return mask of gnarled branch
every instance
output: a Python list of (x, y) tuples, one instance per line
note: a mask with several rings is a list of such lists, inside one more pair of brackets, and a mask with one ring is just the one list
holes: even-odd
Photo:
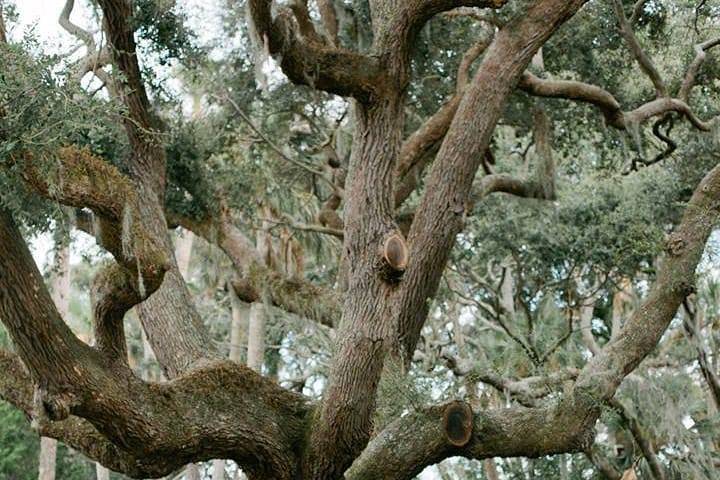
[(352, 96), (361, 100), (368, 100), (380, 86), (383, 73), (377, 60), (371, 57), (322, 43), (312, 36), (303, 35), (295, 15), (285, 7), (281, 9), (273, 20), (271, 12), (272, 0), (249, 0), (249, 8), (253, 24), (260, 37), (266, 40), (270, 53), (278, 56), (284, 73), (295, 83), (307, 85), (343, 96)]
[[(618, 19), (620, 31), (628, 46), (644, 73), (649, 77), (655, 88), (657, 97), (664, 97), (668, 95), (668, 90), (662, 78), (648, 54), (643, 49), (633, 31), (631, 23), (627, 18), (620, 0), (611, 0), (612, 5)], [(635, 16), (635, 11), (632, 15)]]

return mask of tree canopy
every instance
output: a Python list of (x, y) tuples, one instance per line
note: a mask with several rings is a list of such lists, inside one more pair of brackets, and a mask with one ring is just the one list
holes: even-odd
[[(77, 453), (127, 478), (158, 478), (182, 472), (186, 465), (216, 460), (213, 479), (241, 471), (251, 479), (411, 479), (423, 473), (445, 479), (713, 479), (720, 468), (720, 330), (716, 224), (720, 210), (720, 2), (668, 0), (258, 0), (209, 2), (201, 13), (196, 3), (172, 0), (93, 0), (64, 2), (57, 26), (72, 37), (73, 45), (52, 52), (36, 30), (21, 31), (14, 2), (0, 0), (0, 395), (0, 474), (22, 479), (12, 465), (38, 455), (37, 435), (63, 442), (58, 471), (81, 476), (92, 468)], [(58, 303), (59, 258), (74, 257), (66, 309)], [(29, 247), (39, 238), (55, 246), (55, 263), (38, 266)]]

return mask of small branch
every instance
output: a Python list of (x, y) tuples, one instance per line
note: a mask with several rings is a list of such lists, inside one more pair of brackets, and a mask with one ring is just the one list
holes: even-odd
[(689, 66), (678, 94), (678, 98), (685, 103), (689, 103), (690, 93), (695, 85), (697, 74), (705, 60), (707, 55), (707, 51), (716, 46), (720, 45), (720, 38), (716, 38), (697, 45), (695, 47), (696, 56)]
[(60, 26), (71, 35), (85, 44), (89, 52), (96, 52), (96, 45), (92, 33), (75, 24), (69, 19), (74, 7), (74, 0), (66, 0), (65, 4), (58, 19)]
[(589, 447), (584, 453), (588, 459), (605, 478), (607, 480), (621, 480), (622, 474), (610, 461), (603, 456), (595, 449)]
[(327, 178), (323, 172), (312, 167), (289, 156), (258, 128), (250, 118), (230, 96), (226, 95), (221, 98), (228, 102), (245, 123), (278, 155), (284, 160), (304, 170), (313, 175), (317, 176), (327, 183), (335, 191), (337, 188), (335, 184), (331, 180)]
[(294, 230), (317, 233), (335, 237), (339, 239), (343, 239), (344, 233), (342, 229), (334, 228), (322, 225), (308, 224), (294, 221), (288, 217), (284, 217), (283, 219), (272, 219), (264, 218), (263, 220), (274, 224), (286, 226)]
[(683, 326), (691, 342), (694, 345), (697, 352), (697, 360), (701, 371), (708, 385), (714, 403), (716, 408), (720, 408), (720, 380), (708, 358), (707, 353), (702, 344), (701, 334), (699, 336), (697, 317), (690, 305), (688, 299), (684, 299), (683, 304), (685, 315)]
[(643, 49), (633, 31), (631, 24), (625, 15), (621, 0), (611, 0), (613, 8), (618, 19), (620, 31), (628, 46), (643, 71), (650, 79), (655, 87), (657, 97), (667, 97), (668, 93), (667, 88), (651, 59)]
[(317, 3), (324, 31), (330, 44), (336, 47), (340, 47), (340, 42), (338, 34), (339, 28), (337, 14), (333, 1), (334, 0), (317, 0)]
[(511, 194), (518, 197), (542, 200), (553, 200), (557, 197), (555, 192), (556, 172), (556, 167), (551, 147), (551, 134), (549, 120), (543, 110), (539, 109), (535, 112), (534, 127), (535, 150), (538, 157), (533, 175), (525, 179), (520, 179), (507, 174), (491, 174), (483, 177), (478, 188), (473, 193), (473, 203), (477, 203), (491, 193), (500, 192)]
[[(670, 138), (670, 133), (674, 125), (674, 119), (672, 115), (668, 114), (654, 122), (652, 129), (653, 134), (659, 139), (666, 144), (666, 149), (656, 155), (653, 159), (648, 162), (643, 162), (647, 165), (651, 165), (659, 162), (667, 158), (674, 153), (677, 148), (677, 143)], [(669, 124), (665, 132), (661, 132), (661, 128), (667, 124)]]
[(218, 217), (210, 217), (200, 221), (195, 221), (186, 217), (168, 213), (168, 218), (171, 224), (179, 225), (219, 247), (229, 258), (243, 281), (232, 282), (236, 292), (241, 299), (249, 302), (258, 301), (261, 297), (260, 293), (263, 288), (267, 289), (272, 304), (284, 310), (331, 327), (341, 318), (341, 302), (336, 291), (320, 287), (302, 278), (288, 278), (276, 270), (265, 265), (264, 261), (250, 239), (232, 223), (227, 212), (221, 212)]
[(632, 434), (636, 442), (639, 446), (649, 466), (655, 480), (665, 480), (666, 476), (664, 467), (659, 460), (653, 448), (652, 443), (647, 437), (646, 431), (644, 431), (636, 418), (630, 414), (620, 400), (613, 398), (607, 402), (621, 418)]
[(479, 9), (471, 7), (459, 7), (446, 12), (442, 15), (448, 18), (464, 17), (471, 18), (479, 22), (489, 24), (498, 29), (504, 26), (502, 22), (493, 16), (482, 13)]
[(636, 25), (643, 11), (644, 7), (648, 0), (637, 0), (633, 7), (633, 10), (631, 16), (628, 21), (631, 26)]

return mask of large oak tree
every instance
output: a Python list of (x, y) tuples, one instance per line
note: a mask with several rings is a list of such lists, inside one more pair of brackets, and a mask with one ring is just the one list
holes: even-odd
[[(628, 55), (653, 86), (651, 96), (632, 108), (601, 85), (554, 77), (544, 71), (544, 50), (555, 33), (585, 6), (588, 0), (543, 0), (520, 2), (501, 0), (373, 0), (363, 2), (369, 13), (366, 45), (341, 38), (343, 1), (229, 2), (230, 19), (245, 14), (259, 63), (270, 54), (291, 83), (349, 99), (353, 132), (347, 163), (326, 142), (326, 166), (300, 162), (260, 130), (229, 95), (220, 98), (279, 156), (301, 165), (327, 191), (315, 224), (294, 223), (267, 205), (263, 219), (342, 239), (336, 283), (315, 283), (301, 271), (281, 270), (260, 243), (251, 242), (226, 187), (209, 188), (215, 206), (193, 214), (171, 206), (178, 174), (173, 168), (166, 123), (148, 90), (148, 75), (141, 70), (137, 40), (141, 9), (130, 0), (98, 0), (106, 46), (69, 20), (74, 1), (68, 0), (60, 21), (88, 50), (69, 76), (74, 82), (90, 73), (101, 79), (125, 136), (121, 162), (108, 161), (99, 146), (70, 135), (52, 149), (35, 149), (32, 142), (15, 142), (19, 116), (39, 116), (41, 112), (17, 111), (12, 98), (0, 91), (0, 166), (28, 193), (75, 209), (76, 228), (89, 232), (113, 258), (93, 278), (93, 346), (80, 341), (59, 315), (22, 234), (22, 207), (0, 209), (0, 318), (12, 340), (14, 352), (0, 352), (0, 396), (26, 412), (41, 435), (58, 439), (113, 470), (138, 478), (165, 476), (188, 463), (218, 458), (235, 460), (251, 479), (408, 479), (446, 458), (536, 457), (571, 452), (591, 452), (597, 422), (606, 405), (623, 410), (614, 396), (623, 381), (653, 351), (678, 311), (695, 290), (695, 272), (720, 211), (720, 166), (704, 172), (666, 239), (665, 250), (640, 305), (618, 323), (607, 343), (595, 343), (588, 322), (583, 334), (591, 355), (583, 367), (515, 381), (480, 374), (478, 380), (514, 395), (508, 406), (487, 406), (465, 399), (420, 407), (377, 423), (378, 395), (383, 383), (409, 375), (443, 277), (460, 264), (450, 259), (459, 235), (469, 242), (468, 226), (492, 197), (503, 194), (547, 203), (557, 198), (552, 120), (540, 103), (561, 99), (590, 106), (608, 128), (634, 135), (652, 121), (656, 137), (673, 149), (666, 124), (681, 123), (691, 131), (711, 132), (713, 121), (691, 107), (691, 97), (711, 49), (720, 44), (720, 38), (703, 38), (677, 80), (667, 80), (633, 31), (649, 2), (641, 0), (629, 7), (616, 0), (598, 21), (617, 28)], [(334, 347), (321, 399), (307, 397), (245, 366), (223, 358), (212, 342), (176, 262), (169, 229), (180, 225), (224, 251), (237, 272), (232, 293), (249, 302), (261, 302), (332, 329)], [(482, 35), (462, 50), (452, 94), (436, 111), (419, 122), (406, 118), (419, 34), (438, 16), (449, 22), (470, 18), (487, 26)], [(528, 175), (495, 171), (493, 142), (500, 121), (516, 95), (535, 101), (522, 112), (534, 141), (534, 162)], [(129, 366), (124, 321), (133, 307), (167, 380), (155, 383), (141, 379)], [(543, 353), (501, 320), (521, 302), (500, 294), (494, 308), (501, 329), (517, 340), (535, 364), (542, 364), (567, 338)], [(0, 22), (0, 47), (6, 60), (21, 56)], [(669, 156), (664, 147), (655, 159), (631, 163), (626, 175)], [(646, 441), (644, 453), (658, 479), (664, 472)], [(458, 376), (472, 376), (455, 358), (444, 358)], [(709, 384), (720, 392), (717, 376), (706, 366), (703, 371)], [(573, 29), (565, 29), (562, 42), (573, 42)], [(514, 288), (504, 273), (499, 290)], [(6, 62), (0, 75), (11, 75)], [(91, 95), (79, 89), (68, 95)]]

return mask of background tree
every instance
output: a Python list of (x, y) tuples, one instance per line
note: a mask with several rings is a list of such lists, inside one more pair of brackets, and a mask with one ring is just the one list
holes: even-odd
[[(102, 0), (86, 5), (98, 24), (88, 30), (75, 23), (69, 0), (59, 21), (82, 48), (73, 56), (44, 54), (36, 38), (14, 31), (13, 5), (4, 7), (0, 75), (1, 115), (0, 316), (12, 344), (1, 355), (0, 396), (25, 413), (38, 433), (61, 441), (113, 470), (134, 478), (166, 476), (191, 463), (231, 459), (251, 478), (410, 478), (452, 456), (434, 471), (443, 478), (585, 478), (589, 473), (610, 478), (710, 478), (717, 467), (718, 365), (712, 239), (720, 194), (717, 164), (718, 63), (715, 59), (720, 4), (665, 1), (359, 1), (229, 2), (220, 6), (213, 39), (196, 37), (188, 8), (171, 2)], [(84, 305), (71, 315), (58, 315), (25, 241), (35, 235), (70, 228), (98, 244), (102, 251), (83, 259), (75, 294)], [(174, 229), (193, 233), (195, 254), (189, 260), (175, 238)], [(83, 341), (70, 321), (77, 315), (92, 324), (94, 342)], [(236, 471), (234, 464), (214, 462), (215, 476)]]

